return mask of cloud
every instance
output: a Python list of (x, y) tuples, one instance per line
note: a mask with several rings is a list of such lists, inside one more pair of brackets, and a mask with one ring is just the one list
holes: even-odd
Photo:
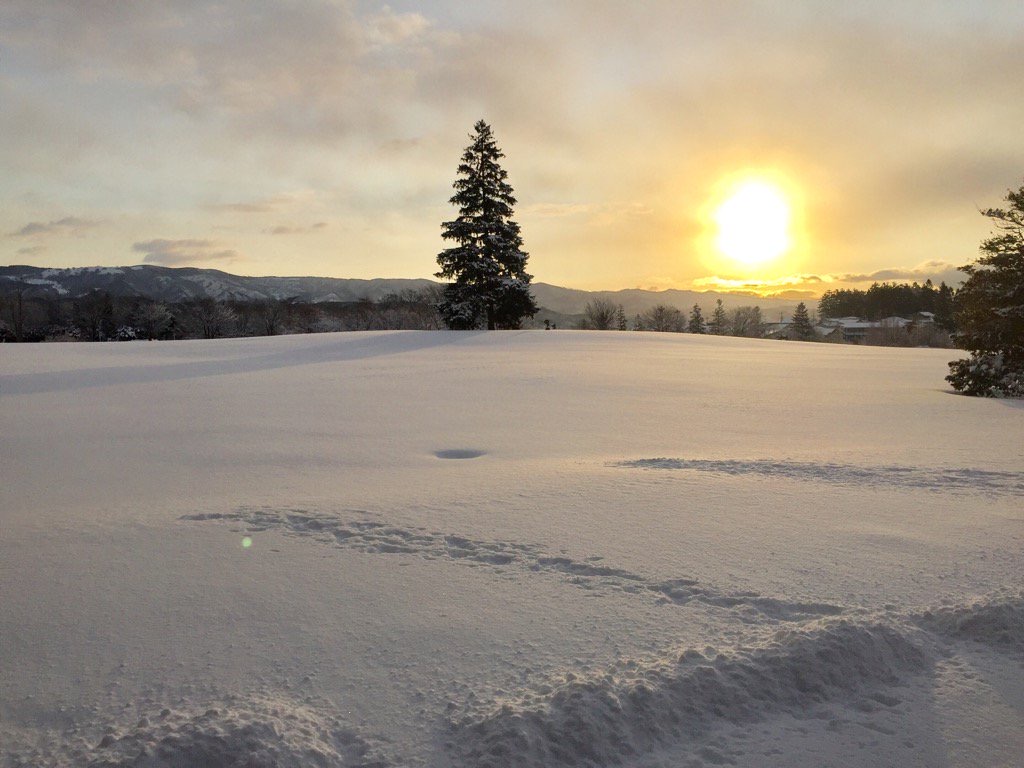
[(71, 216), (47, 222), (30, 222), (19, 229), (10, 233), (8, 237), (31, 237), (55, 235), (72, 235), (81, 236), (88, 230), (99, 226), (100, 222)]
[[(1024, 14), (1020, 0), (989, 0), (983, 13), (972, 3), (754, 3), (589, 0), (393, 3), (352, 0), (167, 0), (147, 2), (3, 0), (0, 4), (0, 47), (8, 64), (0, 78), (0, 136), (0, 166), (19, 171), (6, 187), (38, 190), (41, 201), (67, 206), (98, 177), (92, 210), (131, 204), (143, 216), (189, 216), (198, 190), (210, 201), (184, 231), (300, 234), (298, 223), (326, 217), (356, 233), (345, 269), (364, 277), (379, 269), (417, 275), (433, 271), (424, 237), (435, 237), (439, 220), (465, 134), (479, 116), (492, 122), (519, 200), (534, 271), (547, 282), (627, 285), (661, 279), (676, 285), (703, 275), (688, 222), (720, 179), (745, 168), (779, 168), (805, 196), (808, 269), (867, 276), (878, 265), (969, 258), (982, 234), (970, 219), (1020, 180)], [(298, 209), (263, 194), (297, 184), (316, 190), (331, 207)], [(252, 247), (266, 265), (282, 257), (282, 242), (266, 237)], [(333, 271), (337, 265), (310, 250), (302, 269)], [(17, 222), (47, 216), (29, 209)]]
[(966, 278), (966, 274), (960, 271), (956, 265), (941, 261), (929, 261), (912, 268), (892, 268), (877, 270), (870, 273), (855, 273), (835, 275), (831, 279), (837, 282), (846, 283), (868, 283), (894, 281), (916, 281), (922, 283), (930, 278), (935, 284), (944, 281), (952, 285), (957, 285)]
[(374, 47), (384, 48), (401, 44), (421, 36), (431, 27), (431, 23), (424, 17), (417, 13), (396, 13), (386, 5), (381, 12), (367, 19), (363, 29), (367, 41)]
[(966, 276), (950, 263), (934, 260), (922, 263), (913, 268), (888, 268), (865, 273), (827, 274), (822, 275), (802, 274), (762, 280), (714, 276), (701, 277), (692, 281), (692, 288), (700, 290), (714, 290), (726, 292), (751, 292), (764, 296), (798, 299), (808, 299), (820, 296), (823, 291), (838, 288), (860, 287), (867, 283), (884, 282), (914, 282), (923, 283), (930, 278), (936, 286), (942, 281), (955, 288)]
[(35, 245), (18, 248), (17, 252), (18, 255), (33, 256), (41, 254), (47, 250), (46, 246), (40, 245)]
[(788, 289), (782, 291), (766, 293), (766, 297), (803, 300), (804, 299), (817, 299), (819, 294), (812, 290), (806, 290)]
[(542, 218), (559, 218), (591, 213), (594, 207), (590, 205), (581, 203), (538, 203), (522, 207), (520, 213), (524, 216)]
[(226, 203), (208, 204), (204, 206), (207, 210), (234, 213), (267, 213), (273, 211), (275, 206), (271, 201), (256, 201), (252, 202), (242, 202)]
[(367, 125), (382, 125), (408, 90), (417, 67), (429, 62), (435, 50), (454, 37), (449, 33), (436, 33), (430, 21), (420, 13), (395, 11), (389, 8), (362, 14), (354, 1), (226, 0), (216, 3), (182, 0), (122, 4), (73, 0), (41, 6), (36, 0), (6, 0), (0, 15), (0, 42), (43, 68), (69, 72), (83, 82), (122, 82), (144, 89), (170, 107), (195, 118), (223, 118), (244, 134), (285, 134), (327, 139), (349, 134)]
[(305, 210), (318, 205), (318, 194), (314, 191), (307, 189), (260, 199), (207, 203), (202, 206), (205, 210), (217, 213), (242, 214), (257, 214), (278, 213), (294, 209)]
[(327, 226), (327, 222), (317, 222), (309, 226), (279, 225), (272, 227), (264, 232), (274, 235), (289, 235), (302, 234), (322, 229)]
[(224, 248), (214, 241), (202, 239), (156, 239), (132, 244), (133, 252), (145, 254), (143, 262), (168, 266), (177, 266), (200, 263), (232, 261), (240, 257), (236, 251)]
[(755, 292), (764, 295), (774, 295), (778, 292), (797, 290), (806, 290), (811, 286), (819, 286), (824, 282), (821, 276), (810, 274), (805, 275), (794, 275), (762, 280), (711, 276), (696, 279), (692, 281), (692, 286), (697, 289), (707, 289), (729, 291)]
[(270, 213), (281, 209), (292, 203), (293, 197), (286, 195), (278, 195), (278, 196), (256, 200), (226, 202), (216, 203), (208, 203), (203, 206), (207, 211), (243, 214), (251, 214)]

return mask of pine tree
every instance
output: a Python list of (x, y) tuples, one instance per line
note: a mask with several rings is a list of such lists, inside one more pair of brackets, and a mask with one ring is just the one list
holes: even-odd
[(688, 332), (696, 334), (703, 334), (707, 333), (707, 329), (700, 306), (695, 304), (691, 311), (687, 328)]
[(528, 254), (522, 251), (522, 239), (519, 226), (512, 218), (515, 199), (505, 171), (498, 162), (504, 155), (495, 143), (490, 126), (481, 119), (475, 125), (471, 143), (463, 154), (454, 186), (456, 192), (449, 202), (459, 208), (458, 218), (442, 223), (442, 237), (458, 244), (441, 252), (437, 258), (440, 269), (435, 276), (452, 280), (445, 287), (439, 310), (448, 327), (454, 329), (473, 329), (485, 326), (488, 330), (518, 328), (525, 317), (531, 317), (539, 310), (529, 288), (532, 277), (525, 270)]
[(943, 280), (940, 284), (934, 304), (935, 324), (942, 329), (948, 332), (953, 332), (955, 328), (953, 316), (954, 308), (954, 292)]
[(992, 220), (997, 232), (981, 244), (982, 256), (974, 263), (959, 268), (969, 276), (954, 298), (956, 332), (954, 336), (955, 345), (972, 353), (970, 358), (950, 362), (951, 373), (946, 378), (956, 389), (972, 395), (1024, 397), (1024, 185), (1018, 191), (1008, 191), (1005, 201), (1010, 205), (1004, 209), (988, 209), (982, 213)]
[(804, 303), (800, 302), (797, 306), (793, 316), (792, 329), (794, 338), (803, 341), (809, 341), (814, 339), (816, 334), (809, 317), (808, 311)]
[(620, 304), (617, 309), (616, 316), (616, 326), (618, 331), (626, 331), (628, 328), (628, 324), (623, 305)]
[(727, 316), (721, 299), (717, 299), (715, 308), (713, 311), (712, 318), (708, 326), (708, 332), (715, 335), (724, 335), (727, 330)]

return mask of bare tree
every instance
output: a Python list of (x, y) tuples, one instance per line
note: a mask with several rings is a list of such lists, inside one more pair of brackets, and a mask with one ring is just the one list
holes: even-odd
[(172, 318), (171, 313), (165, 304), (158, 302), (140, 304), (136, 314), (136, 321), (140, 332), (143, 337), (149, 340), (157, 339), (164, 334)]
[(679, 309), (664, 304), (660, 304), (643, 313), (639, 319), (643, 330), (662, 332), (684, 332), (686, 325), (686, 318)]
[(599, 330), (609, 330), (616, 327), (618, 307), (610, 301), (598, 298), (587, 303), (584, 310), (584, 317), (579, 325), (580, 329)]
[(759, 338), (763, 335), (763, 321), (761, 311), (758, 306), (743, 306), (733, 309), (729, 314), (729, 329), (730, 335), (735, 336)]

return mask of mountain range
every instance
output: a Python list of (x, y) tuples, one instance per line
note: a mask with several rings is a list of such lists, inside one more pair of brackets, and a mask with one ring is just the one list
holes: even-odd
[[(0, 266), (0, 293), (9, 293), (14, 286), (22, 286), (26, 296), (76, 297), (98, 290), (121, 296), (139, 296), (159, 301), (172, 302), (208, 297), (217, 300), (247, 300), (292, 299), (302, 302), (352, 302), (364, 299), (377, 300), (388, 294), (408, 289), (419, 290), (439, 283), (426, 279), (387, 278), (365, 279), (314, 277), (240, 276), (213, 269), (144, 265), (109, 267), (50, 268), (22, 265)], [(614, 291), (589, 291), (533, 282), (532, 287), (537, 302), (543, 309), (563, 318), (582, 315), (588, 302), (601, 298), (622, 305), (627, 315), (632, 316), (661, 303), (687, 310), (698, 303), (707, 315), (720, 297), (726, 310), (743, 305), (759, 305), (768, 319), (791, 314), (797, 303), (794, 299), (763, 297), (754, 294), (710, 291), (625, 289)]]

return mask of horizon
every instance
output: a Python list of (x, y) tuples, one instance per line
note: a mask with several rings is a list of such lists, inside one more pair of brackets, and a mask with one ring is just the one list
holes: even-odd
[[(0, 265), (0, 268), (9, 269), (23, 267), (46, 270), (88, 270), (148, 268), (173, 269), (192, 269), (217, 271), (232, 277), (260, 279), (327, 279), (373, 281), (428, 281), (442, 286), (446, 282), (435, 277), (405, 277), (399, 276), (362, 278), (307, 274), (264, 274), (254, 275), (235, 272), (217, 267), (175, 266), (136, 263), (123, 265), (95, 264), (67, 267), (47, 265), (17, 264)], [(536, 279), (533, 284), (564, 290), (598, 294), (637, 291), (649, 293), (684, 292), (717, 296), (746, 297), (769, 300), (790, 302), (813, 301), (813, 307), (821, 299), (821, 295), (788, 295), (784, 293), (765, 294), (747, 290), (719, 288), (685, 287), (646, 287), (642, 286), (588, 289), (570, 285), (560, 285)], [(878, 284), (913, 282), (878, 280)], [(949, 286), (956, 289), (959, 285)], [(939, 283), (932, 282), (938, 288)]]
[(1015, 97), (1024, 75), (1019, 49), (1024, 9), (1015, 3), (835, 7), (820, 2), (782, 9), (724, 9), (713, 3), (656, 3), (639, 10), (574, 2), (497, 4), (334, 2), (230, 2), (211, 8), (185, 1), (114, 12), (85, 3), (15, 2), (0, 9), (0, 51), (8, 65), (1, 80), (4, 175), (0, 183), (0, 258), (14, 265), (194, 266), (247, 276), (292, 275), (374, 279), (382, 272), (432, 280), (458, 159), (475, 119), (490, 121), (519, 203), (515, 210), (536, 281), (588, 291), (684, 290), (812, 300), (831, 288), (863, 288), (874, 282), (958, 283), (990, 226), (979, 213), (1019, 183), (1024, 165), (1014, 127), (1024, 118), (1024, 103)]

